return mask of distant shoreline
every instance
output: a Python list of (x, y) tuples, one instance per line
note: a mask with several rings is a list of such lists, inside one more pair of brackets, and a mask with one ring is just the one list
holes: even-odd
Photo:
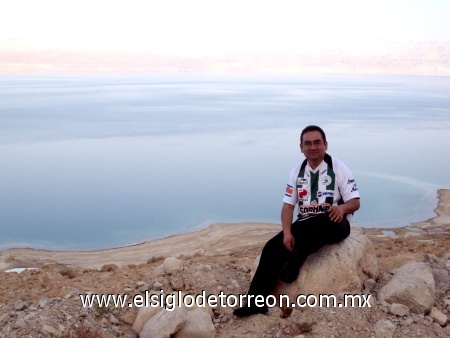
[[(199, 254), (204, 255), (227, 255), (237, 252), (263, 246), (265, 242), (280, 231), (280, 225), (268, 223), (222, 223), (214, 224), (204, 229), (184, 234), (175, 235), (134, 245), (115, 248), (91, 251), (56, 251), (40, 249), (16, 248), (0, 250), (0, 270), (23, 267), (39, 267), (49, 264), (60, 264), (97, 269), (106, 264), (115, 264), (119, 266), (144, 263), (153, 257), (186, 255), (194, 256)], [(440, 189), (438, 205), (435, 210), (437, 216), (426, 221), (411, 224), (411, 227), (421, 229), (422, 231), (409, 230), (405, 227), (401, 228), (360, 228), (354, 227), (352, 231), (362, 233), (374, 240), (380, 240), (394, 238), (398, 236), (419, 237), (428, 234), (450, 236), (450, 189)], [(395, 232), (395, 236), (385, 236), (381, 230), (390, 230)]]
[[(19, 244), (16, 246), (12, 243), (6, 247), (0, 247), (0, 252), (9, 250), (22, 249), (39, 250), (59, 252), (93, 252), (137, 246), (142, 245), (148, 242), (157, 241), (176, 236), (182, 236), (191, 233), (195, 233), (203, 230), (218, 224), (226, 225), (229, 224), (269, 224), (277, 226), (281, 230), (281, 226), (279, 222), (263, 221), (250, 221), (229, 221), (205, 222), (180, 229), (175, 230), (171, 233), (161, 235), (139, 240), (119, 243), (118, 244), (99, 246), (92, 248), (76, 248), (52, 247), (50, 243), (48, 246), (37, 243), (23, 244)], [(352, 229), (373, 229), (386, 230), (388, 229), (395, 232), (396, 230), (411, 226), (418, 223), (430, 221), (432, 219), (436, 217), (435, 216), (428, 218), (419, 218), (419, 216), (417, 221), (404, 219), (407, 224), (394, 226), (390, 220), (360, 222), (352, 222)], [(442, 188), (436, 190), (437, 196), (437, 206), (439, 203), (439, 194), (440, 190), (447, 190), (446, 188)], [(428, 204), (426, 209), (435, 213), (436, 215), (436, 206), (433, 206), (433, 209), (428, 209)], [(373, 227), (367, 225), (368, 223), (376, 225)], [(392, 220), (397, 221), (401, 218)]]
[(135, 73), (172, 74), (195, 73), (218, 74), (246, 74), (261, 75), (266, 74), (295, 75), (308, 74), (407, 75), (450, 76), (450, 64), (447, 57), (450, 46), (449, 41), (423, 41), (419, 44), (411, 42), (396, 42), (368, 45), (363, 49), (334, 49), (319, 51), (294, 51), (290, 50), (274, 52), (213, 54), (200, 56), (188, 56), (164, 55), (147, 52), (85, 51), (46, 49), (23, 49), (11, 47), (1, 48), (2, 58), (0, 65), (0, 73), (73, 73), (77, 74), (102, 73), (106, 74)]

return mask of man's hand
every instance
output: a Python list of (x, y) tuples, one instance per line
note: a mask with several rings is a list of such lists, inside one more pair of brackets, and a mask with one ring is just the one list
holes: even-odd
[(353, 213), (360, 208), (360, 202), (359, 198), (353, 198), (355, 199), (351, 199), (345, 203), (337, 206), (331, 206), (329, 216), (332, 221), (336, 222), (340, 222), (342, 221), (345, 214), (351, 214)]
[(343, 210), (338, 206), (332, 206), (330, 209), (329, 217), (332, 221), (340, 223), (343, 220), (344, 214)]
[(292, 235), (291, 231), (293, 216), (293, 212), (295, 208), (295, 205), (291, 205), (286, 203), (284, 203), (282, 209), (281, 216), (281, 220), (283, 232), (283, 243), (287, 250), (291, 252), (294, 250), (295, 239)]
[(283, 243), (287, 250), (291, 252), (294, 250), (295, 240), (291, 233), (289, 232), (283, 232)]

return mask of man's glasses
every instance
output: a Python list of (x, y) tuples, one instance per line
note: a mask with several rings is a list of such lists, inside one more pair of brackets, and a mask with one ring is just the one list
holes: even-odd
[(311, 141), (307, 141), (303, 142), (303, 147), (308, 148), (312, 147), (313, 145), (317, 147), (319, 147), (323, 145), (323, 141), (321, 140), (316, 140), (312, 142)]

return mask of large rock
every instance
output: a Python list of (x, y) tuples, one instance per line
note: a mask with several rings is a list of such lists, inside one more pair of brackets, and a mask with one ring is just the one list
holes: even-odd
[(168, 257), (164, 260), (163, 267), (164, 265), (164, 270), (166, 274), (173, 274), (171, 273), (175, 270), (183, 270), (183, 261), (180, 260), (174, 257)]
[(398, 303), (407, 306), (411, 312), (418, 313), (428, 313), (431, 309), (434, 303), (435, 297), (435, 283), (431, 268), (428, 263), (420, 262), (409, 262), (398, 269), (391, 280), (378, 292), (378, 299), (380, 302), (384, 301), (388, 303)]
[(274, 295), (285, 294), (289, 295), (291, 302), (295, 301), (296, 296), (300, 294), (306, 295), (311, 294), (336, 294), (342, 292), (358, 294), (362, 292), (365, 279), (376, 279), (379, 273), (378, 263), (373, 245), (367, 237), (361, 234), (352, 233), (348, 238), (339, 243), (331, 245), (326, 245), (317, 252), (309, 256), (303, 265), (296, 281), (290, 284), (278, 283), (274, 291)]
[[(213, 317), (213, 312), (211, 307), (206, 303), (199, 301), (199, 306), (195, 303), (190, 303), (192, 296), (184, 301), (188, 303), (188, 307), (184, 304), (183, 299), (179, 299), (179, 295), (183, 298), (187, 297), (187, 293), (179, 291), (181, 292), (175, 292), (169, 295), (165, 295), (160, 292), (153, 292), (149, 295), (157, 294), (155, 295), (161, 296), (163, 295), (166, 302), (165, 304), (169, 311), (173, 310), (176, 306), (177, 308), (179, 303), (183, 309), (190, 312), (197, 309), (205, 313), (209, 317), (210, 321)], [(156, 307), (147, 306), (140, 307), (135, 322), (134, 320), (133, 329), (136, 333), (140, 334), (147, 322), (155, 316), (164, 309), (162, 306), (154, 306)]]
[(139, 335), (140, 338), (169, 338), (183, 326), (187, 318), (187, 312), (184, 308), (176, 307), (171, 311), (165, 310), (160, 312), (154, 316), (149, 320), (147, 322)]
[(179, 331), (174, 334), (173, 338), (210, 338), (214, 337), (216, 332), (214, 324), (212, 322), (210, 315), (200, 309), (196, 309), (188, 312), (187, 318), (184, 324)]
[[(198, 295), (194, 294), (190, 294), (183, 291), (178, 291), (171, 294), (173, 297), (171, 302), (171, 306), (176, 306), (180, 305), (188, 311), (192, 311), (193, 310), (198, 309), (208, 314), (213, 319), (213, 311), (206, 301), (206, 292), (205, 295), (205, 302), (203, 302), (203, 298)], [(195, 303), (194, 299), (197, 299)], [(198, 307), (197, 305), (198, 302)]]
[(164, 309), (161, 307), (146, 307), (144, 306), (139, 309), (137, 316), (133, 324), (133, 329), (136, 333), (140, 334), (146, 323), (153, 317), (158, 313), (162, 311)]

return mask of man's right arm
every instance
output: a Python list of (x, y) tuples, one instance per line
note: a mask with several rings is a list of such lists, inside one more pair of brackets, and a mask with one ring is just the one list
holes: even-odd
[(294, 248), (295, 240), (293, 236), (292, 235), (291, 230), (293, 218), (293, 214), (295, 207), (295, 205), (287, 204), (289, 203), (284, 203), (282, 208), (281, 215), (281, 219), (283, 234), (283, 243), (285, 247), (286, 247), (288, 251), (292, 252)]

